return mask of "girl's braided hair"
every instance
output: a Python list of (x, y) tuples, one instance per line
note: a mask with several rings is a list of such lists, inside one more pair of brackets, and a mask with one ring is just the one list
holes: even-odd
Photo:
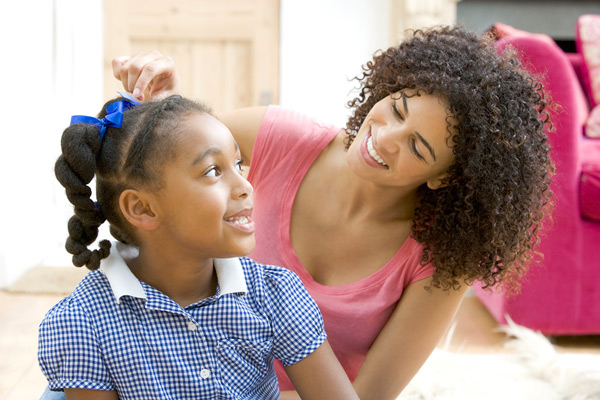
[[(110, 224), (110, 232), (118, 240), (124, 243), (137, 244), (133, 229), (123, 216), (119, 206), (120, 193), (129, 188), (148, 188), (159, 189), (161, 185), (161, 166), (175, 155), (179, 123), (185, 117), (194, 113), (212, 113), (207, 106), (178, 96), (172, 96), (162, 100), (145, 103), (129, 109), (123, 113), (123, 119), (121, 128), (108, 127), (102, 140), (97, 126), (83, 123), (74, 124), (64, 130), (61, 141), (62, 152), (55, 164), (55, 174), (58, 180), (65, 188), (67, 197), (74, 207), (74, 214), (68, 222), (69, 235), (65, 247), (72, 256), (73, 264), (78, 267), (85, 265), (92, 270), (99, 268), (101, 260), (110, 254), (110, 241), (100, 240), (99, 249), (90, 250), (89, 246), (97, 239), (100, 225), (107, 219)], [(106, 108), (113, 102), (127, 100), (120, 97), (106, 103), (98, 117), (103, 119), (107, 113)], [(96, 188), (97, 204), (91, 199), (92, 191), (89, 184), (96, 177)]]
[(420, 201), (414, 216), (412, 236), (425, 246), (421, 262), (434, 265), (433, 286), (448, 289), (479, 280), (487, 287), (502, 282), (509, 291), (519, 289), (518, 280), (525, 271), (532, 254), (531, 250), (538, 240), (538, 230), (542, 217), (548, 214), (551, 195), (549, 189), (550, 177), (554, 170), (549, 154), (549, 147), (544, 129), (552, 130), (547, 108), (550, 103), (541, 83), (521, 68), (514, 50), (510, 49), (501, 54), (496, 53), (492, 37), (479, 36), (462, 27), (439, 27), (426, 30), (418, 30), (398, 46), (376, 54), (363, 68), (358, 96), (347, 103), (353, 112), (347, 123), (347, 147), (351, 143), (372, 106), (388, 95), (409, 88), (424, 93), (438, 95), (447, 101), (448, 143), (453, 148), (454, 162), (448, 170), (447, 187), (432, 191), (425, 185), (419, 189)]

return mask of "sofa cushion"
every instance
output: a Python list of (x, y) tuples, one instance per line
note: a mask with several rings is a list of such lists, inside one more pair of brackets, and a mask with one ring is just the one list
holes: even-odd
[(585, 125), (585, 135), (589, 138), (593, 138), (600, 139), (600, 104), (595, 106), (588, 118)]
[(580, 186), (580, 200), (582, 216), (589, 220), (600, 222), (600, 141), (585, 139), (581, 146), (584, 148), (582, 163), (582, 168)]
[(501, 39), (505, 37), (532, 37), (537, 38), (548, 43), (555, 44), (554, 40), (550, 36), (546, 34), (540, 33), (533, 33), (526, 31), (521, 30), (505, 24), (497, 22), (492, 26), (492, 31), (496, 36), (497, 39)]
[(584, 14), (579, 17), (576, 24), (576, 46), (577, 50), (583, 57), (584, 62), (582, 66), (583, 72), (583, 85), (592, 107), (600, 104), (600, 15)]

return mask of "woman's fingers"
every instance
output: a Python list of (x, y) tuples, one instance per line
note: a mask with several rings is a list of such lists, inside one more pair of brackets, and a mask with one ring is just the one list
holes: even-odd
[(117, 57), (112, 60), (113, 75), (122, 82), (124, 88), (142, 102), (147, 94), (152, 98), (162, 97), (179, 92), (179, 78), (176, 71), (174, 61), (170, 57), (162, 55), (159, 51), (153, 50), (153, 51), (140, 53), (133, 56), (125, 56)]

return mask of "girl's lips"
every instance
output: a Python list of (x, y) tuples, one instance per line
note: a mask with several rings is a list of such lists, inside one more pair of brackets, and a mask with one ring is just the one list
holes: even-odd
[(225, 219), (225, 223), (234, 228), (241, 231), (248, 233), (255, 233), (255, 223), (251, 217), (237, 217), (235, 218), (231, 218)]
[(369, 152), (368, 146), (368, 142), (371, 137), (370, 129), (361, 143), (360, 150), (361, 154), (366, 163), (370, 166), (381, 169), (388, 169), (388, 167), (381, 164), (374, 159)]
[(255, 229), (255, 223), (251, 217), (252, 209), (245, 209), (231, 216), (224, 219), (225, 223), (230, 226), (238, 230), (248, 233), (254, 233)]

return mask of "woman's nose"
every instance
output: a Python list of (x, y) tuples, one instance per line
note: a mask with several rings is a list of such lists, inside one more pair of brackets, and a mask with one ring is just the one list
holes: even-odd
[(397, 127), (389, 125), (385, 125), (380, 127), (377, 131), (376, 141), (377, 147), (389, 153), (395, 153), (399, 151), (399, 145), (402, 134), (401, 130)]

